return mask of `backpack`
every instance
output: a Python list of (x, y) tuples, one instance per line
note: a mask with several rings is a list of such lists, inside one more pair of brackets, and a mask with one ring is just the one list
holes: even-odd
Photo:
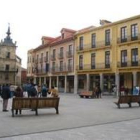
[(30, 90), (31, 94), (32, 97), (33, 95), (33, 97), (37, 95), (37, 92), (35, 87), (33, 85)]

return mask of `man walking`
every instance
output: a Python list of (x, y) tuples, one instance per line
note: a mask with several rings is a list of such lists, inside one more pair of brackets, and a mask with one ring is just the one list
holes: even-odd
[(7, 83), (6, 86), (3, 86), (2, 91), (2, 95), (1, 96), (3, 99), (3, 112), (7, 112), (8, 111), (7, 108), (8, 104), (8, 100), (10, 97), (10, 89)]

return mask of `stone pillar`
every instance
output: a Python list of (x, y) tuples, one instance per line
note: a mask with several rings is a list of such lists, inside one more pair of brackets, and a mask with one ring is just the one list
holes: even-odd
[(36, 81), (36, 77), (34, 77), (33, 81), (36, 85), (37, 84)]
[(133, 72), (133, 87), (136, 86), (137, 86), (137, 72)]
[(56, 82), (57, 85), (57, 89), (59, 86), (59, 76), (57, 76), (57, 84)]
[(117, 96), (119, 96), (120, 88), (120, 78), (119, 73), (116, 73), (115, 76), (115, 83), (117, 90)]
[(67, 90), (67, 76), (65, 76), (65, 87), (64, 91), (66, 94)]
[(77, 94), (78, 90), (78, 75), (75, 75), (74, 78), (74, 93)]
[(88, 92), (89, 90), (90, 85), (89, 78), (89, 74), (86, 74), (87, 79), (86, 77), (87, 80), (86, 84), (87, 88), (86, 88)]
[(49, 86), (50, 90), (52, 85), (51, 84), (51, 77), (50, 75), (49, 82)]
[(46, 86), (46, 77), (44, 77), (44, 83)]
[(103, 90), (103, 75), (104, 74), (100, 73), (100, 86), (102, 92)]

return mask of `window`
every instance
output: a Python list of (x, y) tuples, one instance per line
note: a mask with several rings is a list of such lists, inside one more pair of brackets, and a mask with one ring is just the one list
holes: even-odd
[(43, 53), (41, 53), (41, 62), (43, 62)]
[(55, 49), (53, 49), (53, 59), (55, 59), (55, 53), (56, 53)]
[(131, 24), (131, 40), (135, 40), (138, 39), (138, 25), (137, 24), (133, 24), (132, 26)]
[(69, 59), (68, 62), (68, 71), (72, 71), (73, 68), (72, 59)]
[(62, 39), (64, 39), (64, 33), (62, 33)]
[(132, 49), (131, 52), (131, 65), (133, 66), (137, 66), (138, 64), (138, 48), (134, 48), (136, 49)]
[(7, 54), (6, 58), (10, 58), (10, 52), (7, 52)]
[(61, 47), (60, 50), (60, 58), (63, 58), (63, 47)]
[(122, 27), (121, 30), (121, 42), (126, 42), (127, 40), (127, 27), (125, 26), (126, 27)]
[(110, 51), (106, 51), (105, 54), (105, 68), (110, 68)]
[(48, 52), (46, 52), (46, 62), (48, 62)]
[(55, 69), (55, 62), (52, 62), (52, 70), (54, 73)]
[(108, 45), (110, 45), (110, 30), (111, 29), (105, 31), (105, 43), (106, 47)]
[(83, 48), (83, 37), (84, 36), (80, 37), (79, 44), (79, 49), (82, 50)]
[(60, 71), (63, 71), (63, 61), (60, 61)]
[(96, 46), (96, 34), (94, 34), (96, 33), (92, 34), (91, 41), (92, 44), (91, 45), (92, 48), (95, 48)]
[(9, 71), (9, 65), (6, 65), (5, 70), (8, 71)]
[(92, 54), (91, 55), (91, 69), (95, 69), (95, 53), (94, 53)]
[(72, 45), (69, 45), (68, 50), (68, 55), (71, 56), (73, 51)]
[(123, 67), (127, 66), (127, 50), (122, 50), (121, 53), (121, 66)]
[(79, 58), (79, 69), (82, 70), (83, 68), (83, 55), (80, 55)]

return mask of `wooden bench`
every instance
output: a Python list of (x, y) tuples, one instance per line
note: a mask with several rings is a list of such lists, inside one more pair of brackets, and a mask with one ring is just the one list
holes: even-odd
[(113, 102), (119, 107), (117, 108), (120, 108), (120, 104), (128, 104), (129, 106), (130, 107), (131, 107), (131, 103), (138, 103), (140, 107), (140, 95), (125, 95), (123, 96), (119, 96), (119, 98), (117, 102)]
[(80, 92), (79, 96), (82, 98), (85, 98), (83, 97), (88, 98), (93, 98), (94, 96), (92, 91), (84, 91)]
[(47, 108), (55, 108), (56, 110), (56, 114), (59, 114), (58, 105), (59, 107), (59, 102), (60, 98), (59, 97), (55, 97), (41, 98), (33, 97), (35, 98), (23, 98), (17, 97), (19, 98), (13, 98), (12, 105), (12, 115), (14, 118), (14, 110), (19, 110), (30, 109), (34, 110), (36, 115), (38, 115), (38, 109)]

